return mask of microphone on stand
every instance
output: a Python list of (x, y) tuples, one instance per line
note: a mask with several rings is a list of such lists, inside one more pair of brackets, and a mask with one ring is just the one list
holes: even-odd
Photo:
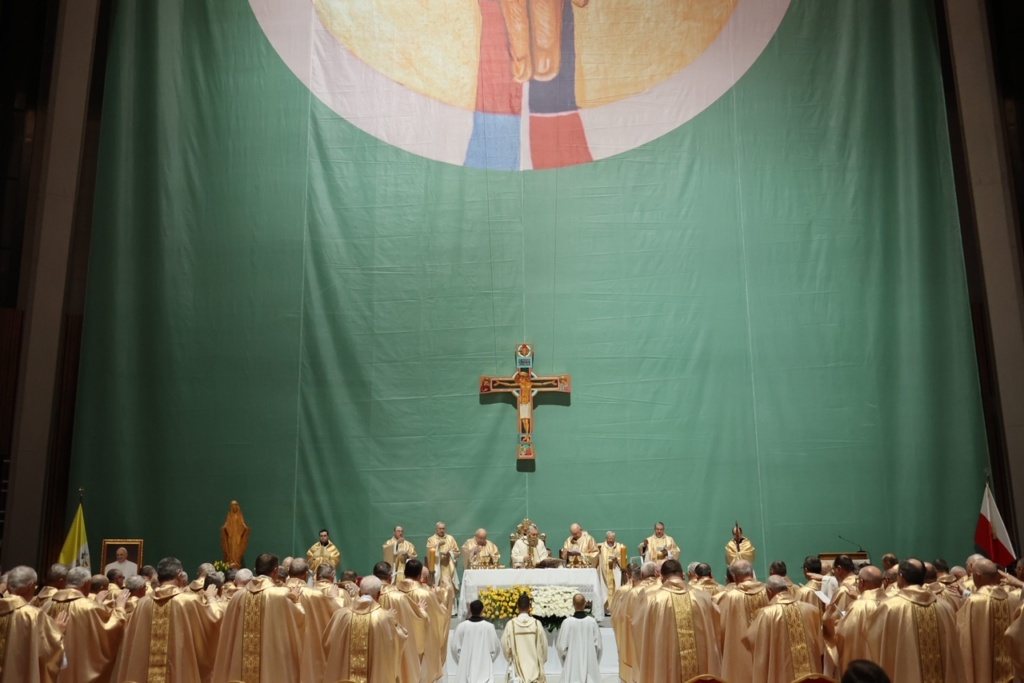
[(837, 536), (842, 540), (843, 540), (852, 545), (857, 545), (858, 547), (858, 552), (864, 552), (863, 548), (860, 544), (856, 542), (846, 538), (841, 535)]

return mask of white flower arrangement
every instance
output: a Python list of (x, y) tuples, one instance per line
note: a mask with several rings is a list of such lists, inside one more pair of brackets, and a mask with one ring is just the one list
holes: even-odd
[(531, 589), (533, 602), (532, 609), (533, 616), (542, 618), (547, 617), (556, 617), (567, 618), (574, 614), (573, 600), (576, 590), (570, 587), (556, 586), (533, 586)]

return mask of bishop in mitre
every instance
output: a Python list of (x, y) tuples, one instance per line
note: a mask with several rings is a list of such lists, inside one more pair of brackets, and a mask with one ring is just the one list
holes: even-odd
[(544, 671), (548, 650), (548, 642), (542, 624), (530, 614), (531, 606), (530, 596), (522, 592), (517, 601), (518, 616), (507, 623), (501, 639), (503, 652), (509, 666), (509, 680), (521, 683), (546, 683)]
[(743, 535), (743, 530), (737, 523), (732, 530), (733, 538), (726, 544), (725, 549), (726, 566), (730, 565), (736, 561), (742, 559), (747, 561), (753, 564), (755, 560), (756, 550), (751, 541)]
[(743, 644), (752, 655), (752, 677), (748, 679), (754, 683), (774, 683), (778, 681), (794, 681), (812, 674), (821, 674), (823, 647), (820, 610), (798, 599), (791, 592), (784, 578), (776, 575), (770, 577), (766, 583), (766, 592), (769, 598), (769, 604), (759, 610), (742, 639)]
[(511, 552), (513, 566), (519, 568), (532, 568), (549, 558), (550, 554), (543, 540), (539, 539), (539, 529), (534, 525), (530, 525), (527, 530), (526, 536), (519, 538), (515, 543)]
[[(62, 641), (63, 637), (58, 624), (39, 609), (29, 604), (38, 577), (34, 569), (26, 566), (16, 566), (7, 573), (7, 597), (0, 598), (0, 626), (4, 635), (4, 644), (0, 648), (0, 681), (23, 683), (52, 683), (57, 675), (64, 656)], [(66, 623), (64, 617), (60, 620)]]
[(604, 542), (598, 545), (598, 560), (597, 565), (608, 590), (608, 599), (604, 607), (606, 615), (608, 615), (619, 587), (622, 585), (622, 559), (625, 554), (625, 545), (617, 542), (615, 531), (607, 531)]
[(306, 555), (306, 561), (309, 570), (313, 576), (317, 576), (317, 571), (322, 564), (330, 564), (336, 572), (340, 564), (340, 551), (330, 539), (328, 530), (325, 528), (319, 531), (319, 540), (311, 546)]
[(152, 594), (139, 599), (128, 623), (115, 670), (113, 681), (162, 681), (166, 683), (188, 683), (208, 680), (215, 662), (222, 610), (220, 601), (216, 600), (216, 586), (209, 586), (202, 597), (184, 587), (182, 564), (176, 557), (162, 558), (156, 567), (159, 586)]
[(687, 583), (681, 564), (675, 560), (666, 560), (661, 567), (662, 582), (660, 587), (648, 589), (639, 599), (639, 603), (632, 618), (634, 626), (638, 626), (641, 634), (638, 639), (636, 657), (632, 664), (634, 679), (646, 683), (658, 681), (686, 681), (704, 674), (721, 675), (721, 661), (718, 647), (719, 629), (716, 610), (707, 592), (692, 589)]
[(75, 567), (69, 571), (66, 580), (67, 588), (57, 592), (43, 610), (53, 619), (67, 619), (63, 642), (67, 659), (67, 666), (60, 674), (62, 681), (106, 681), (111, 677), (117, 653), (122, 641), (126, 619), (125, 604), (128, 598), (128, 592), (122, 592), (110, 607), (90, 598), (92, 575), (87, 567)]
[(567, 567), (574, 568), (589, 568), (597, 566), (599, 553), (597, 546), (592, 536), (577, 523), (573, 523), (570, 527), (570, 535), (563, 544), (561, 551)]
[(655, 525), (653, 535), (646, 538), (640, 546), (640, 551), (644, 561), (652, 561), (656, 562), (668, 559), (679, 559), (680, 550), (674, 539), (670, 536), (666, 535), (664, 523), (659, 521)]
[(236, 592), (225, 610), (214, 668), (213, 682), (244, 681), (248, 683), (299, 683), (303, 633), (305, 614), (299, 603), (298, 591), (277, 585), (274, 579), (278, 572), (279, 559), (276, 555), (264, 553), (258, 556), (255, 563), (255, 576), (241, 589)]
[(359, 584), (359, 597), (353, 600), (351, 608), (336, 611), (321, 638), (326, 655), (324, 681), (359, 681), (367, 683), (394, 683), (405, 678), (400, 678), (400, 660), (409, 635), (398, 623), (393, 614), (378, 603), (382, 586), (381, 580), (375, 576), (366, 576)]
[(433, 585), (438, 586), (448, 584), (458, 589), (457, 561), (460, 554), (459, 546), (455, 538), (447, 534), (446, 523), (439, 520), (435, 526), (435, 534), (428, 538), (426, 544), (428, 556), (428, 562), (432, 561), (434, 565), (431, 569), (433, 578)]
[(383, 554), (383, 561), (388, 563), (394, 568), (394, 577), (399, 577), (403, 574), (406, 562), (417, 557), (415, 546), (404, 537), (404, 529), (400, 526), (395, 526), (393, 532), (393, 536), (386, 541), (382, 546)]

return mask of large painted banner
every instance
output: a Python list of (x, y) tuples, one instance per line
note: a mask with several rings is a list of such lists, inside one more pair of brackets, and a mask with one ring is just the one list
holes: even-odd
[[(724, 545), (737, 519), (758, 548), (758, 568), (780, 558), (797, 567), (805, 554), (865, 547), (877, 558), (886, 551), (959, 560), (970, 551), (986, 451), (933, 18), (921, 0), (847, 3), (775, 0), (185, 0), (173, 3), (118, 3), (109, 61), (72, 482), (106, 494), (90, 508), (90, 524), (104, 537), (145, 537), (148, 555), (178, 554), (189, 564), (219, 557), (218, 532), (233, 499), (253, 530), (247, 559), (264, 550), (302, 554), (325, 526), (343, 551), (343, 565), (367, 572), (396, 524), (420, 547), (440, 519), (460, 542), (484, 526), (507, 556), (507, 535), (526, 516), (559, 541), (576, 520), (598, 538), (609, 528), (633, 548), (662, 520), (688, 560), (707, 560), (721, 573)], [(516, 379), (518, 346), (532, 343), (534, 385)], [(510, 378), (486, 386), (513, 392), (506, 402), (481, 393), (481, 376)], [(516, 462), (526, 432), (534, 461)]]

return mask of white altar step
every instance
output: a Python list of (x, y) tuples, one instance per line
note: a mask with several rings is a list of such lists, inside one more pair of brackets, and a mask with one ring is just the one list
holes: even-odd
[[(618, 672), (618, 654), (612, 628), (603, 626), (600, 629), (602, 637), (601, 679), (602, 683), (619, 683)], [(545, 671), (548, 683), (566, 683), (561, 681), (561, 668), (558, 656), (554, 648), (549, 646), (549, 651)], [(500, 653), (494, 665), (495, 682), (505, 683), (508, 663)], [(443, 680), (447, 682), (455, 680), (455, 663), (451, 660), (450, 652), (445, 666), (446, 676)]]

